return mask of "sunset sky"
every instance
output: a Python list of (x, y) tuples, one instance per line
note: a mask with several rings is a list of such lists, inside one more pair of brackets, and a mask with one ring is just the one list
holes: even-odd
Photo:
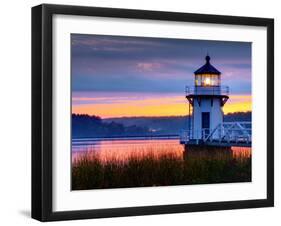
[(240, 111), (251, 111), (251, 43), (174, 39), (131, 37), (71, 34), (72, 84), (72, 112), (82, 114), (97, 115), (103, 118), (131, 116), (165, 116), (188, 115), (188, 106), (184, 91), (186, 85), (192, 86), (194, 82), (194, 72), (205, 63), (205, 55), (209, 53), (212, 65), (222, 72), (222, 84), (230, 86), (230, 98), (223, 110), (226, 113)]

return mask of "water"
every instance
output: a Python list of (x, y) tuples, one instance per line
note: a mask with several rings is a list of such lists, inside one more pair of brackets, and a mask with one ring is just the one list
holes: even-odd
[[(184, 146), (179, 143), (179, 140), (173, 137), (165, 137), (149, 139), (143, 138), (131, 138), (101, 139), (72, 139), (72, 161), (73, 163), (81, 157), (86, 154), (93, 154), (97, 157), (103, 162), (114, 160), (115, 161), (125, 161), (132, 157), (142, 158), (148, 155), (152, 156), (156, 158), (160, 157), (167, 154), (172, 155), (180, 159), (184, 158)], [(240, 157), (251, 157), (251, 148), (237, 147), (232, 147), (231, 150), (227, 150), (233, 158)]]

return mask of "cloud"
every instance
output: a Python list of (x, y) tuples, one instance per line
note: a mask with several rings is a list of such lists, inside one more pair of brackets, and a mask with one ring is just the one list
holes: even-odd
[(136, 91), (141, 92), (179, 92), (184, 89), (184, 85), (192, 85), (194, 77), (193, 72), (205, 63), (205, 56), (207, 51), (211, 54), (211, 63), (222, 72), (222, 81), (225, 85), (229, 85), (234, 93), (251, 93), (251, 43), (195, 40), (152, 38), (111, 36), (99, 35), (88, 35), (72, 34), (71, 38), (72, 42), (71, 60), (72, 68), (72, 87), (73, 91), (117, 91), (132, 92)]
[(139, 62), (141, 63), (137, 63), (136, 67), (142, 72), (144, 72), (158, 70), (161, 68), (161, 64), (159, 63), (143, 62)]

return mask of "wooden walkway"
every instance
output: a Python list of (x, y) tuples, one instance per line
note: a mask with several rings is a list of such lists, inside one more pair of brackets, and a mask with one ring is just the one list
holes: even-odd
[(251, 122), (225, 122), (220, 124), (212, 131), (203, 129), (200, 131), (196, 131), (201, 135), (201, 139), (195, 138), (194, 136), (195, 132), (191, 130), (191, 131), (185, 130), (187, 131), (182, 131), (180, 138), (180, 143), (185, 145), (196, 146), (208, 146), (229, 147), (233, 146), (246, 147), (251, 147), (252, 143), (251, 135), (252, 137), (252, 131)]
[(187, 141), (180, 141), (180, 144), (183, 144), (189, 146), (209, 146), (226, 147), (234, 147), (232, 146), (241, 147), (251, 147), (252, 143), (250, 142), (241, 142), (243, 141), (237, 142), (229, 142), (223, 141), (221, 142), (217, 140), (213, 140), (212, 142), (205, 142), (202, 140), (191, 140)]

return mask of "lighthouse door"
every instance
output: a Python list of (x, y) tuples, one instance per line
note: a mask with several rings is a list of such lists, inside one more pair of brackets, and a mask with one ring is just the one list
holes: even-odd
[(208, 136), (210, 132), (210, 112), (202, 112), (202, 138), (206, 138), (206, 136)]

